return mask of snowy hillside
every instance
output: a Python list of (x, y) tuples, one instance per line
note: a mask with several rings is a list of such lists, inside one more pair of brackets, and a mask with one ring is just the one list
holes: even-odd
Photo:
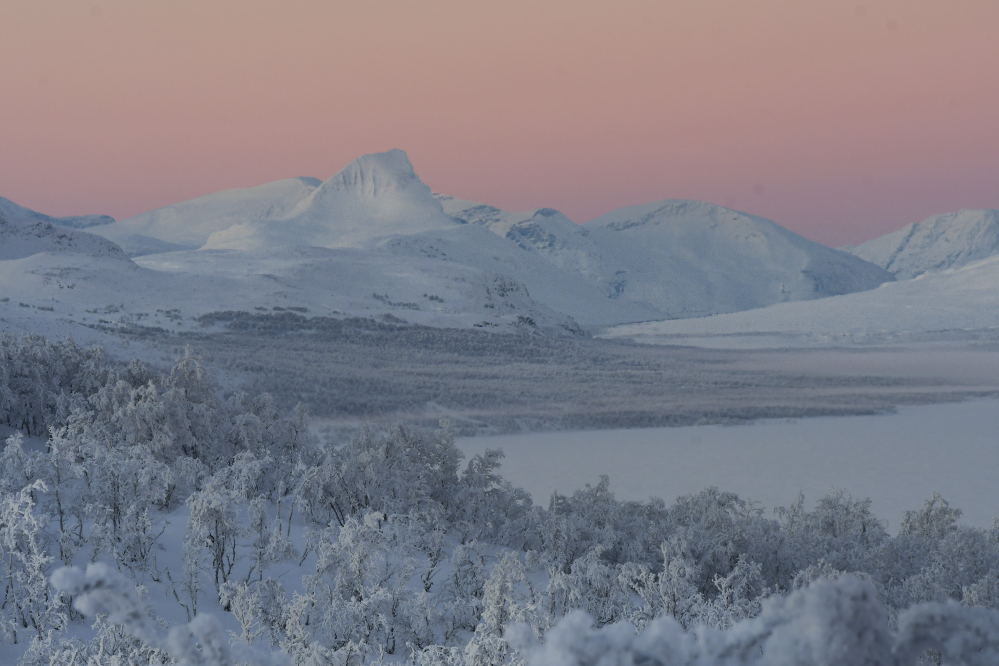
[(750, 347), (817, 346), (917, 342), (960, 341), (995, 338), (999, 331), (999, 255), (956, 269), (922, 275), (914, 279), (888, 283), (874, 290), (813, 301), (780, 304), (752, 310), (696, 319), (651, 322), (618, 326), (605, 331), (601, 336), (611, 338), (630, 338), (640, 342), (740, 348)]
[(744, 310), (786, 301), (800, 301), (871, 289), (892, 278), (883, 271), (849, 255), (808, 240), (768, 220), (703, 202), (671, 200), (619, 209), (583, 225), (593, 240), (616, 263), (603, 267), (605, 277), (621, 298), (653, 304), (674, 318)]
[[(200, 328), (197, 318), (208, 313), (232, 310), (252, 312), (290, 310), (316, 316), (362, 316), (434, 326), (562, 334), (578, 334), (578, 325), (571, 318), (533, 300), (522, 283), (484, 265), (447, 262), (408, 251), (308, 248), (317, 239), (290, 236), (261, 250), (207, 249), (152, 253), (153, 249), (188, 246), (201, 248), (220, 227), (233, 221), (259, 219), (302, 205), (297, 220), (317, 205), (308, 192), (322, 190), (306, 179), (290, 179), (251, 190), (225, 192), (99, 228), (104, 236), (52, 226), (45, 216), (12, 204), (17, 222), (0, 213), (0, 324), (8, 332), (36, 332), (59, 338), (68, 333), (79, 339), (117, 347), (103, 330), (134, 326), (148, 326), (179, 331)], [(348, 168), (326, 183), (339, 203), (356, 204), (344, 188), (375, 198), (374, 209), (387, 209), (399, 189), (416, 191), (437, 222), (468, 229), (447, 217), (422, 183), (389, 178), (379, 164), (362, 174)], [(120, 240), (136, 254), (139, 266), (108, 238)], [(376, 214), (367, 218), (373, 227), (386, 221)], [(368, 229), (373, 239), (382, 232)], [(308, 222), (297, 229), (310, 231)], [(414, 206), (396, 205), (400, 211)]]
[(892, 278), (872, 265), (794, 234), (770, 221), (700, 201), (665, 201), (621, 209), (583, 225), (576, 225), (554, 209), (541, 209), (518, 214), (438, 195), (447, 213), (487, 228), (566, 272), (598, 286), (607, 299), (639, 305), (661, 313), (661, 317), (677, 318), (748, 309), (785, 301), (801, 300), (871, 289)]
[[(10, 201), (0, 199), (0, 261), (21, 259), (42, 253), (69, 254), (80, 254), (127, 262), (128, 259), (118, 246), (102, 238), (86, 233), (62, 227), (57, 227), (47, 220), (54, 219), (14, 205), (14, 215), (8, 213), (5, 205)], [(28, 215), (19, 214), (17, 210), (28, 211)]]
[(0, 196), (0, 215), (10, 221), (20, 223), (46, 223), (64, 227), (79, 229), (86, 229), (114, 223), (116, 221), (112, 217), (105, 215), (88, 215), (61, 217), (55, 217), (39, 213), (21, 206), (6, 198)]
[(212, 234), (258, 219), (271, 219), (285, 215), (322, 182), (311, 178), (290, 178), (251, 188), (223, 191), (138, 215), (92, 231), (119, 244), (129, 255), (134, 256), (185, 249), (197, 249), (203, 246)]
[(866, 242), (850, 250), (852, 254), (884, 268), (900, 279), (907, 279), (929, 272), (957, 268), (999, 253), (999, 210), (963, 210), (956, 213), (935, 216), (918, 223), (911, 224), (895, 232)]

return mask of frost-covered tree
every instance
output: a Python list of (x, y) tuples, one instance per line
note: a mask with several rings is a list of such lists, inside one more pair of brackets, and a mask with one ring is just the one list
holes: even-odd
[(171, 656), (177, 666), (234, 666), (241, 663), (250, 666), (282, 666), (287, 664), (287, 656), (280, 653), (264, 652), (243, 643), (231, 644), (217, 620), (211, 615), (200, 615), (186, 625), (166, 629), (150, 617), (130, 581), (105, 564), (90, 564), (85, 572), (77, 568), (62, 568), (52, 576), (53, 587), (75, 597), (74, 606), (86, 616), (106, 616), (108, 623), (119, 625), (128, 633), (141, 641), (143, 645), (159, 652), (150, 656), (156, 658), (160, 652)]
[(34, 512), (36, 504), (32, 494), (44, 492), (46, 488), (40, 480), (14, 493), (4, 494), (0, 499), (0, 584), (4, 585), (3, 603), (0, 607), (0, 629), (14, 644), (23, 641), (26, 634), (40, 635), (50, 629), (63, 626), (67, 620), (61, 597), (51, 593), (46, 573), (52, 559), (43, 544), (45, 537), (45, 519)]

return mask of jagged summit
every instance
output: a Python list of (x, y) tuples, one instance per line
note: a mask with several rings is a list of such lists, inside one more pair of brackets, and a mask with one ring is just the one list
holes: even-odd
[(405, 152), (400, 149), (360, 157), (302, 198), (287, 215), (249, 221), (237, 224), (213, 234), (204, 245), (204, 249), (252, 249), (282, 245), (332, 248), (365, 246), (395, 235), (406, 235), (452, 227), (460, 222), (446, 215), (429, 188), (417, 176)]
[(325, 190), (333, 189), (371, 197), (390, 196), (398, 192), (411, 188), (422, 193), (431, 194), (430, 189), (420, 181), (405, 151), (398, 149), (393, 149), (386, 152), (365, 155), (356, 159), (324, 183), (320, 189)]
[(931, 217), (921, 222), (908, 225), (897, 231), (864, 243), (850, 250), (852, 254), (884, 268), (900, 279), (914, 278), (924, 273), (945, 270), (958, 267), (999, 254), (999, 209), (967, 210)]

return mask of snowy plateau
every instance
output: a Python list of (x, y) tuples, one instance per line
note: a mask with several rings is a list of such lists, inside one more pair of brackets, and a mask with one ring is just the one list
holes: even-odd
[(622, 208), (579, 226), (550, 207), (516, 213), (430, 191), (401, 150), (362, 156), (326, 181), (301, 177), (213, 194), (118, 221), (102, 215), (53, 218), (0, 198), (0, 577), (0, 662), (28, 666), (417, 664), (421, 666), (579, 665), (712, 666), (999, 664), (999, 505), (994, 489), (999, 353), (999, 210), (940, 215), (850, 249), (826, 248), (759, 217), (698, 201), (670, 200)]

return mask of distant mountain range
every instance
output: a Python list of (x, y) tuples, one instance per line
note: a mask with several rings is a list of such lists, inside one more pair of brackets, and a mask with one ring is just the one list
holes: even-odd
[(58, 322), (90, 323), (98, 310), (106, 311), (105, 325), (156, 325), (184, 331), (198, 315), (227, 309), (259, 312), (289, 309), (316, 315), (373, 317), (436, 326), (476, 327), (492, 330), (532, 330), (564, 334), (650, 320), (670, 320), (754, 310), (792, 301), (811, 301), (818, 310), (830, 297), (867, 292), (889, 282), (964, 264), (999, 252), (996, 211), (967, 211), (931, 219), (845, 252), (814, 243), (768, 220), (704, 202), (671, 200), (623, 208), (579, 226), (553, 208), (514, 213), (432, 192), (417, 176), (404, 151), (362, 156), (325, 182), (309, 178), (287, 179), (252, 188), (220, 192), (119, 221), (103, 216), (50, 218), (0, 198), (0, 300), (0, 319), (11, 321), (37, 314), (57, 328)]

